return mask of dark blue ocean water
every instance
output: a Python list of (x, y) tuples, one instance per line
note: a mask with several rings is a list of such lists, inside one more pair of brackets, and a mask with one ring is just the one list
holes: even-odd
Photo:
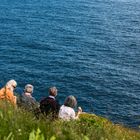
[(116, 123), (120, 123), (132, 127), (138, 127), (140, 124), (140, 0), (56, 0), (24, 0), (20, 1), (16, 0), (0, 0), (0, 84), (1, 88), (9, 79), (15, 79), (18, 83), (17, 92), (21, 93), (26, 83), (30, 83), (35, 86), (34, 95), (38, 101), (43, 97), (47, 96), (48, 88), (55, 85), (58, 89), (58, 98), (62, 104), (65, 98), (65, 97), (71, 94), (76, 96), (78, 100), (78, 104), (82, 106), (83, 110), (92, 113), (106, 117)]

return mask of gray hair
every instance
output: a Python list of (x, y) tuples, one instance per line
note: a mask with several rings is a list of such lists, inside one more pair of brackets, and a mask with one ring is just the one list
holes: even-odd
[(12, 92), (14, 89), (15, 87), (16, 89), (17, 83), (16, 81), (12, 79), (13, 80), (11, 80), (6, 83), (6, 87), (10, 89)]
[(28, 83), (25, 87), (24, 92), (33, 93), (33, 89), (34, 89), (33, 85), (29, 84)]
[(57, 96), (57, 88), (55, 87), (51, 87), (49, 90), (49, 95), (53, 96)]
[(69, 96), (65, 99), (64, 105), (69, 107), (73, 108), (77, 105), (77, 101), (75, 97), (71, 95)]

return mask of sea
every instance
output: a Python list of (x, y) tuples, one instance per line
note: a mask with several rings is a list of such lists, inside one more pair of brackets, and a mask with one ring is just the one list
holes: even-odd
[(120, 124), (132, 128), (139, 128), (140, 122), (140, 0), (20, 0), (0, 0), (0, 87), (4, 86), (8, 80), (15, 79), (18, 84), (16, 90), (17, 94), (22, 94), (25, 85), (29, 83), (34, 85), (34, 91), (33, 96), (39, 101), (48, 95), (48, 89), (53, 86), (56, 86), (58, 90), (58, 94), (57, 98), (63, 105), (65, 98), (69, 95), (73, 95), (77, 98), (78, 104), (77, 106), (81, 106), (84, 112), (93, 113), (111, 120), (114, 124)]

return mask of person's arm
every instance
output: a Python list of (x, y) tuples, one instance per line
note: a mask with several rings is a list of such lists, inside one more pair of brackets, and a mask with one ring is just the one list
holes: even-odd
[(78, 119), (80, 114), (82, 113), (82, 108), (80, 107), (78, 107), (78, 111), (76, 116), (75, 119)]

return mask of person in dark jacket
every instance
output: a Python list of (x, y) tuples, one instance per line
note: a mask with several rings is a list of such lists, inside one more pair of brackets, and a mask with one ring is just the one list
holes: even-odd
[(28, 83), (25, 87), (24, 91), (20, 98), (19, 105), (19, 107), (21, 107), (26, 110), (30, 112), (34, 113), (34, 114), (37, 118), (37, 112), (39, 109), (39, 104), (33, 96), (32, 97), (34, 87), (32, 86), (34, 85), (29, 84)]
[(49, 96), (45, 98), (40, 101), (40, 107), (41, 113), (43, 113), (47, 118), (52, 119), (59, 117), (58, 116), (59, 111), (60, 107), (60, 106), (59, 102), (54, 98), (57, 96), (57, 88), (55, 87), (51, 87), (49, 90)]

